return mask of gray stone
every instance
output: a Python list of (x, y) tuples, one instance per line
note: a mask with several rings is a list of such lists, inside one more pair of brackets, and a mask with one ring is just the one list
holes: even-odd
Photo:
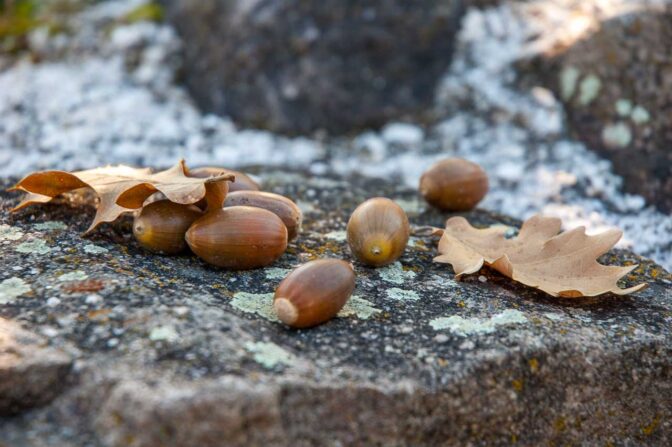
[(548, 85), (552, 86), (566, 106), (569, 123), (574, 132), (591, 147), (613, 162), (615, 171), (623, 176), (626, 190), (643, 196), (664, 211), (672, 211), (672, 119), (672, 25), (672, 5), (666, 9), (652, 8), (617, 16), (600, 24), (597, 31), (543, 61), (541, 66)]
[(240, 124), (294, 134), (323, 129), (337, 133), (381, 125), (391, 119), (420, 114), (432, 104), (436, 84), (450, 62), (454, 38), (463, 10), (462, 0), (425, 0), (411, 3), (401, 0), (383, 2), (371, 0), (274, 0), (256, 1), (208, 0), (196, 2), (188, 0), (165, 0), (168, 16), (184, 40), (184, 79), (195, 100), (206, 110), (230, 116)]
[[(0, 224), (6, 225), (1, 278), (18, 277), (31, 289), (0, 306), (0, 316), (20, 320), (29, 330), (48, 333), (54, 350), (72, 345), (79, 350), (78, 381), (68, 388), (53, 386), (62, 395), (43, 408), (0, 420), (0, 445), (144, 446), (295, 445), (487, 445), (600, 444), (668, 445), (672, 439), (672, 275), (653, 263), (626, 251), (612, 251), (601, 260), (609, 264), (641, 264), (624, 283), (649, 282), (649, 288), (634, 296), (560, 300), (513, 282), (486, 268), (456, 283), (449, 266), (432, 263), (436, 239), (415, 235), (400, 262), (384, 269), (371, 269), (356, 263), (357, 285), (353, 298), (338, 318), (310, 330), (289, 330), (277, 322), (269, 305), (274, 288), (289, 269), (312, 258), (331, 257), (350, 259), (343, 233), (349, 213), (366, 197), (382, 195), (407, 202), (417, 200), (417, 193), (390, 183), (356, 178), (317, 178), (297, 172), (260, 171), (265, 188), (307, 204), (304, 229), (280, 260), (269, 268), (244, 272), (225, 272), (208, 266), (192, 256), (162, 257), (143, 252), (131, 237), (129, 218), (107, 225), (87, 239), (81, 237), (94, 211), (77, 197), (32, 207), (11, 216), (7, 210), (19, 200), (17, 194), (0, 193)], [(412, 224), (440, 226), (448, 216), (421, 206), (409, 214)], [(516, 227), (520, 222), (481, 210), (463, 214), (476, 225), (502, 224)], [(49, 253), (18, 251), (14, 248), (28, 240), (42, 240)], [(46, 302), (55, 296), (61, 301), (50, 308)], [(104, 247), (93, 254), (85, 246)]]
[(0, 417), (16, 413), (29, 408), (33, 408), (48, 403), (66, 387), (66, 380), (71, 370), (73, 360), (71, 356), (60, 350), (48, 347), (48, 343), (44, 338), (23, 329), (16, 323), (0, 317)]

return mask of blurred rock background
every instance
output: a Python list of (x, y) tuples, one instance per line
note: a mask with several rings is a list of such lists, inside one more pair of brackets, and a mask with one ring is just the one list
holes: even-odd
[(428, 0), (417, 2), (335, 1), (119, 0), (1, 0), (0, 5), (0, 176), (19, 175), (46, 168), (78, 169), (112, 162), (163, 167), (184, 156), (191, 165), (214, 164), (243, 168), (262, 164), (306, 169), (314, 175), (359, 173), (415, 186), (422, 171), (433, 161), (448, 156), (462, 156), (482, 164), (491, 177), (492, 190), (482, 207), (523, 219), (538, 211), (562, 217), (568, 227), (587, 225), (592, 232), (615, 226), (626, 231), (622, 245), (672, 267), (671, 169), (672, 39), (669, 1), (599, 0), (582, 1), (560, 0), (506, 1)]

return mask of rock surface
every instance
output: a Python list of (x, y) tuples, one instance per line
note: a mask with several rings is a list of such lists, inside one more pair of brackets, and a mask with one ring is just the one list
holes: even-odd
[(598, 29), (549, 58), (545, 63), (551, 85), (565, 104), (571, 129), (589, 146), (596, 149), (599, 153), (612, 161), (615, 171), (623, 176), (626, 190), (641, 195), (664, 211), (672, 212), (672, 119), (672, 25), (672, 3), (665, 9), (658, 7), (618, 15), (600, 23)]
[[(610, 252), (602, 261), (611, 264), (640, 263), (625, 283), (647, 281), (651, 287), (633, 297), (559, 300), (512, 282), (487, 269), (456, 283), (448, 266), (431, 263), (436, 241), (428, 237), (413, 237), (401, 262), (377, 271), (355, 263), (358, 278), (355, 295), (339, 318), (311, 330), (288, 330), (276, 321), (269, 304), (275, 287), (291, 268), (310, 259), (328, 256), (349, 259), (343, 232), (349, 214), (361, 200), (376, 194), (398, 199), (414, 224), (441, 226), (447, 216), (425, 208), (415, 192), (380, 181), (306, 176), (298, 172), (261, 172), (264, 189), (294, 197), (305, 212), (304, 231), (275, 265), (265, 269), (237, 273), (214, 270), (192, 256), (164, 257), (144, 253), (131, 238), (129, 219), (107, 226), (88, 239), (80, 237), (94, 210), (73, 197), (10, 215), (7, 210), (19, 200), (16, 194), (0, 193), (0, 235), (2, 250), (0, 316), (21, 322), (27, 329), (47, 336), (52, 349), (72, 352), (77, 365), (69, 386), (48, 386), (49, 393), (61, 393), (50, 405), (0, 420), (0, 445), (146, 446), (287, 445), (409, 445), (589, 443), (668, 445), (672, 437), (672, 276), (658, 266), (627, 251)], [(518, 225), (518, 221), (479, 210), (465, 214), (472, 223)], [(48, 388), (24, 375), (16, 376), (17, 385), (39, 395)]]
[(258, 2), (166, 0), (168, 15), (184, 41), (184, 72), (186, 83), (197, 102), (206, 110), (230, 116), (239, 124), (296, 134), (322, 129), (337, 133), (381, 125), (391, 119), (419, 113), (431, 106), (436, 85), (448, 65), (463, 8), (461, 0), (423, 0), (412, 4), (402, 0), (385, 2), (350, 0), (274, 0)]
[[(5, 416), (16, 413), (24, 409), (45, 404), (58, 394), (59, 390), (66, 387), (65, 381), (69, 374), (72, 366), (72, 357), (61, 350), (49, 348), (47, 340), (23, 329), (18, 324), (0, 317), (0, 416)], [(0, 296), (0, 301), (9, 294), (10, 285), (6, 281)], [(15, 290), (21, 287), (18, 282), (14, 284)]]

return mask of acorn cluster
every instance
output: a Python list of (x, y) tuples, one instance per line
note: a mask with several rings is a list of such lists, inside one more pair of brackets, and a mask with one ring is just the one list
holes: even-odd
[[(204, 178), (228, 172), (235, 175), (235, 182), (206, 183), (207, 197), (193, 205), (180, 205), (161, 198), (146, 205), (135, 218), (133, 230), (136, 239), (143, 248), (159, 254), (178, 254), (189, 249), (206, 262), (218, 267), (235, 270), (255, 269), (272, 264), (285, 252), (288, 242), (297, 237), (301, 229), (302, 213), (293, 201), (281, 195), (262, 191), (258, 183), (244, 173), (215, 167), (206, 167), (189, 171), (190, 176)], [(291, 327), (304, 328), (320, 324), (334, 317), (349, 299), (355, 287), (355, 273), (351, 263), (334, 259), (322, 259), (309, 262), (295, 269), (276, 288), (273, 306), (280, 320)], [(400, 206), (388, 198), (376, 197), (365, 201), (354, 210), (347, 225), (347, 241), (354, 259), (367, 266), (380, 267), (394, 262), (402, 256), (410, 237), (410, 225), (406, 214)], [(420, 179), (420, 192), (429, 204), (443, 211), (465, 211), (473, 208), (486, 194), (488, 187), (487, 175), (477, 164), (461, 159), (445, 159), (431, 166)]]

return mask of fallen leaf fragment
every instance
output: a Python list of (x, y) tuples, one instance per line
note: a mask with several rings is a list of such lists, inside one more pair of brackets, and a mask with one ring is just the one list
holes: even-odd
[(187, 176), (187, 170), (183, 159), (171, 168), (154, 174), (149, 168), (133, 168), (125, 166), (110, 166), (69, 173), (64, 171), (43, 171), (30, 174), (17, 183), (11, 190), (20, 190), (28, 193), (19, 205), (11, 211), (16, 211), (32, 204), (48, 202), (58, 195), (82, 188), (91, 188), (97, 195), (100, 201), (94, 219), (86, 233), (90, 232), (103, 222), (111, 222), (124, 213), (141, 207), (147, 198), (156, 192), (161, 192), (171, 201), (182, 204), (191, 204), (197, 202), (206, 196), (206, 185), (219, 182), (234, 180), (234, 175), (227, 173), (207, 178), (193, 178)]
[(524, 222), (517, 237), (506, 239), (507, 228), (499, 226), (483, 229), (473, 228), (464, 217), (454, 217), (448, 220), (439, 243), (439, 255), (433, 261), (452, 264), (457, 279), (463, 275), (477, 272), (484, 264), (521, 283), (541, 290), (553, 296), (570, 298), (599, 295), (609, 292), (619, 295), (626, 295), (646, 288), (646, 283), (623, 289), (617, 286), (617, 281), (638, 266), (617, 267), (599, 264), (595, 259), (605, 253), (621, 238), (622, 232), (618, 230), (609, 230), (597, 235), (586, 235), (584, 226), (558, 234), (562, 223), (559, 219), (536, 215)]

